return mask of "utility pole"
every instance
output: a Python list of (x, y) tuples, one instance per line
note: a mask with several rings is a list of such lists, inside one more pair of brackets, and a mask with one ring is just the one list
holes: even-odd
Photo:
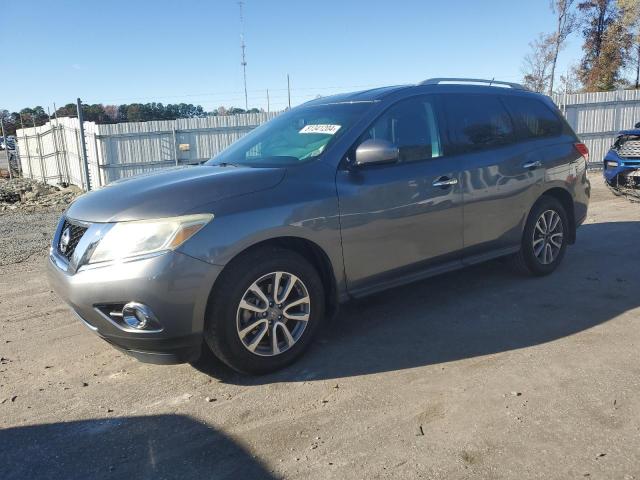
[(247, 65), (245, 52), (244, 29), (244, 20), (243, 11), (244, 1), (240, 0), (238, 3), (240, 10), (240, 16), (241, 32), (240, 36), (241, 46), (241, 64), (243, 68), (244, 87), (245, 103), (245, 111), (249, 110), (248, 109), (247, 80), (246, 77), (246, 65)]
[(30, 152), (29, 145), (29, 137), (24, 130), (25, 130), (22, 114), (20, 113), (19, 113), (21, 128), (23, 132), (23, 139), (25, 142), (25, 146), (26, 150), (28, 167), (29, 173), (29, 178), (33, 178), (33, 177)]
[[(60, 128), (57, 112), (57, 107), (55, 102), (53, 102), (54, 116), (55, 120), (54, 139), (58, 137), (57, 136), (62, 131)], [(67, 158), (65, 153), (64, 157), (63, 155), (64, 160), (63, 165), (64, 163), (65, 170), (64, 174), (66, 179), (66, 182), (69, 183), (69, 167)], [(64, 152), (64, 144), (65, 142), (64, 135), (61, 134), (60, 143), (56, 148)]]
[(270, 102), (269, 91), (267, 88), (266, 92), (267, 98), (267, 113), (270, 113)]
[(638, 40), (637, 51), (637, 56), (636, 61), (637, 59), (636, 73), (636, 77), (635, 88), (638, 89), (640, 88), (640, 39)]
[(7, 138), (5, 134), (4, 126), (2, 118), (0, 118), (0, 129), (2, 134), (7, 162), (9, 174), (9, 178), (11, 179), (13, 178), (11, 166), (11, 160), (9, 154), (9, 149), (7, 141)]
[(290, 110), (291, 108), (291, 97), (290, 82), (290, 78), (288, 73), (287, 75), (287, 82), (288, 88), (287, 86), (288, 94), (288, 106)]
[(81, 150), (81, 161), (84, 175), (86, 183), (86, 187), (87, 191), (91, 190), (89, 174), (87, 155), (86, 144), (85, 138), (83, 121), (82, 106), (81, 99), (77, 97), (77, 112), (79, 123), (79, 131)]

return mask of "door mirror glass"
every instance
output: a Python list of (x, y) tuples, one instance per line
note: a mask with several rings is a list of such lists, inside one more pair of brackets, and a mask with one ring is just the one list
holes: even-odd
[(381, 139), (369, 139), (362, 142), (357, 148), (355, 152), (355, 164), (359, 166), (364, 165), (372, 164), (393, 163), (398, 161), (399, 157), (399, 151), (397, 147), (389, 141)]
[(640, 128), (640, 122), (639, 122), (635, 124), (635, 128)]

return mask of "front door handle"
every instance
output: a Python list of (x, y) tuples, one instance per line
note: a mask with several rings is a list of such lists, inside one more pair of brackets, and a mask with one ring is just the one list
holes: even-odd
[(532, 170), (535, 169), (542, 167), (542, 162), (538, 160), (537, 161), (533, 161), (527, 162), (523, 164), (523, 168)]
[(435, 187), (446, 187), (454, 185), (456, 185), (458, 182), (457, 178), (450, 178), (446, 176), (444, 176), (435, 180), (432, 184)]

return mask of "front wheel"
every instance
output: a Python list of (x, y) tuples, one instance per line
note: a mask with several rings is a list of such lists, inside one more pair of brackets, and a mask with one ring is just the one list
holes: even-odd
[(277, 370), (293, 362), (308, 347), (324, 316), (324, 289), (320, 278), (314, 267), (303, 257), (293, 251), (264, 248), (243, 255), (227, 266), (218, 280), (211, 297), (205, 327), (205, 341), (215, 355), (232, 368), (242, 373), (261, 374)]
[(561, 203), (553, 197), (543, 196), (534, 206), (529, 214), (522, 238), (521, 250), (513, 256), (513, 263), (519, 271), (533, 275), (540, 276), (547, 275), (553, 272), (561, 262), (565, 253), (569, 229), (569, 225), (566, 212)]

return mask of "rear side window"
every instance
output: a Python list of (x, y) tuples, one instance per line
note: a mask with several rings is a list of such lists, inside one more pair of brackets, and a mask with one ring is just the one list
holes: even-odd
[(453, 153), (464, 153), (484, 150), (513, 143), (515, 139), (514, 125), (507, 111), (498, 97), (489, 95), (456, 95), (446, 95), (445, 101), (450, 133), (450, 140)]
[(550, 108), (538, 99), (512, 96), (505, 96), (504, 100), (511, 112), (521, 132), (521, 136), (525, 138), (536, 138), (551, 137), (561, 135), (563, 131), (563, 126), (561, 122)]
[(358, 144), (368, 139), (385, 139), (398, 147), (400, 162), (411, 162), (440, 157), (442, 153), (435, 108), (431, 97), (415, 97), (400, 101), (391, 107), (374, 122), (360, 138)]

